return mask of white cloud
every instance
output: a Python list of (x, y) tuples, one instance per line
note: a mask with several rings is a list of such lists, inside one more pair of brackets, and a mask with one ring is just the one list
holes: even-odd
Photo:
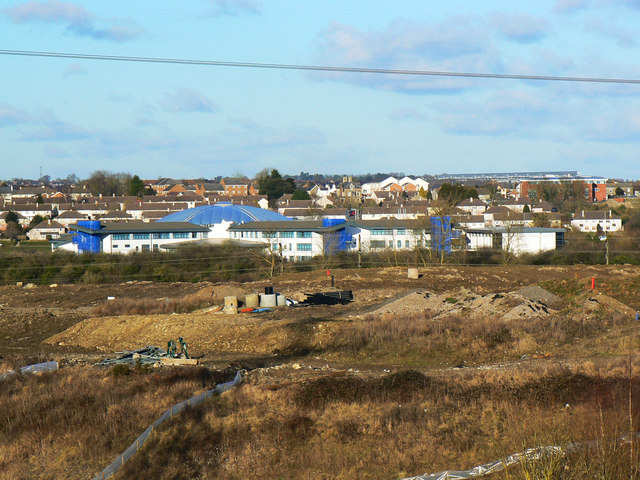
[(77, 75), (82, 75), (87, 73), (87, 69), (82, 65), (78, 64), (69, 64), (64, 70), (64, 74), (63, 74), (65, 77)]
[(243, 13), (256, 14), (261, 12), (262, 8), (261, 2), (254, 0), (210, 0), (210, 2), (216, 15), (238, 15)]
[(492, 22), (500, 31), (505, 37), (513, 41), (521, 43), (529, 43), (537, 41), (541, 39), (547, 34), (548, 26), (548, 22), (544, 19), (526, 14), (515, 14), (499, 13), (493, 15)]
[(181, 113), (195, 112), (208, 113), (214, 112), (217, 108), (216, 103), (201, 93), (191, 89), (183, 88), (178, 88), (172, 93), (167, 93), (162, 103), (163, 108), (168, 112)]
[[(383, 31), (363, 31), (351, 26), (334, 23), (318, 37), (315, 63), (324, 65), (375, 68), (465, 72), (503, 71), (500, 56), (491, 38), (486, 23), (479, 19), (470, 17), (457, 17), (438, 24), (421, 24), (403, 20), (392, 23)], [(473, 87), (474, 82), (463, 78), (453, 78), (401, 75), (360, 74), (324, 72), (310, 74), (317, 78), (343, 81), (374, 88), (398, 91), (406, 93), (453, 92)]]
[(3, 9), (4, 13), (16, 24), (37, 22), (42, 23), (54, 23), (66, 25), (67, 31), (78, 36), (85, 36), (99, 40), (107, 40), (122, 42), (135, 38), (142, 34), (143, 30), (134, 21), (119, 19), (112, 21), (110, 25), (103, 27), (97, 25), (94, 16), (82, 6), (76, 3), (57, 0), (32, 0), (25, 3)]
[(4, 103), (0, 103), (0, 127), (6, 127), (31, 122), (31, 116), (26, 112)]

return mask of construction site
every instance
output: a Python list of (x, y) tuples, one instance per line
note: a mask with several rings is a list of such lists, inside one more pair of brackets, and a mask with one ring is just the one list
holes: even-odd
[[(0, 287), (0, 478), (231, 479), (237, 478), (442, 479), (479, 477), (513, 479), (640, 478), (638, 430), (640, 407), (640, 268), (632, 266), (444, 266), (409, 269), (401, 267), (323, 270), (285, 274), (261, 281), (212, 283), (165, 283), (137, 281), (115, 284), (15, 284)], [(20, 368), (41, 364), (39, 373)]]

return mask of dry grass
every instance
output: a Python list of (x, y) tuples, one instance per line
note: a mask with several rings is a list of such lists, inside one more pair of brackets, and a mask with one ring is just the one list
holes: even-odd
[(94, 316), (142, 315), (182, 313), (187, 313), (210, 306), (214, 303), (214, 299), (210, 293), (198, 292), (198, 293), (176, 298), (161, 298), (157, 299), (145, 298), (140, 299), (132, 298), (119, 298), (108, 301), (94, 308), (92, 312)]
[(143, 369), (134, 370), (132, 375), (115, 377), (109, 369), (68, 368), (57, 372), (38, 375), (17, 376), (3, 381), (0, 395), (0, 479), (86, 478), (100, 471), (128, 446), (130, 442), (170, 406), (227, 377), (201, 368), (165, 369), (149, 372)]
[[(628, 447), (610, 441), (625, 432), (627, 378), (590, 376), (563, 369), (556, 371), (523, 372), (523, 379), (505, 375), (479, 381), (470, 375), (454, 379), (435, 378), (409, 371), (378, 378), (330, 377), (282, 386), (275, 390), (250, 383), (216, 400), (191, 419), (172, 423), (130, 462), (121, 478), (204, 479), (269, 478), (295, 479), (306, 478), (394, 478), (449, 469), (461, 469), (502, 457), (526, 447), (551, 444), (565, 445), (598, 437), (607, 441), (596, 446), (599, 456), (579, 450), (562, 459), (562, 472), (572, 470), (577, 478), (619, 479), (619, 472), (629, 472)], [(563, 477), (525, 476), (526, 470), (511, 469), (504, 478), (569, 478)], [(588, 476), (595, 466), (612, 473), (602, 476)], [(640, 403), (636, 401), (633, 406), (634, 416), (639, 415)], [(525, 467), (542, 472), (543, 464)], [(640, 383), (636, 377), (632, 384), (636, 390)]]
[[(464, 370), (456, 374), (426, 375), (416, 371), (404, 371), (383, 376), (325, 375), (300, 382), (272, 383), (267, 375), (250, 374), (244, 385), (164, 423), (115, 479), (218, 479), (257, 478), (310, 479), (394, 478), (444, 470), (468, 468), (530, 447), (599, 440), (556, 461), (546, 459), (506, 471), (501, 478), (518, 480), (536, 478), (638, 478), (635, 471), (637, 451), (630, 457), (629, 444), (614, 441), (629, 431), (628, 390), (640, 391), (640, 359), (634, 358), (635, 368), (629, 377), (628, 361), (618, 360), (586, 364), (579, 368), (557, 367), (528, 367), (506, 370)], [(0, 395), (0, 478), (86, 478), (100, 471), (167, 407), (225, 378), (202, 368), (151, 371), (136, 368), (128, 375), (114, 376), (112, 370), (74, 368), (39, 376), (18, 377), (4, 383)], [(640, 403), (634, 394), (631, 412), (637, 425)], [(552, 469), (555, 476), (542, 476)]]

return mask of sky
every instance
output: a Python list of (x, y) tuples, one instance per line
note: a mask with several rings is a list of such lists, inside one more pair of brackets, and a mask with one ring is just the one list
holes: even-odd
[[(252, 176), (264, 168), (277, 168), (282, 173), (356, 174), (382, 172), (422, 174), (566, 170), (612, 178), (640, 178), (640, 85), (433, 77), (123, 62), (0, 55), (0, 178), (38, 178), (42, 174), (61, 179), (72, 173), (84, 179), (97, 170), (134, 173), (144, 178), (207, 178), (240, 174)], [(186, 0), (179, 2), (164, 0), (3, 0), (0, 4), (0, 49), (221, 61), (462, 72), (640, 79), (640, 0), (539, 0), (533, 3), (498, 0), (405, 0), (397, 3), (384, 0)]]

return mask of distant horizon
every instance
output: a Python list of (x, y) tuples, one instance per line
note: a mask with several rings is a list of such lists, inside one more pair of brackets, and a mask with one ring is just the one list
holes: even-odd
[[(299, 177), (304, 173), (310, 176), (321, 175), (325, 177), (339, 177), (348, 176), (359, 177), (375, 175), (390, 176), (436, 177), (439, 181), (453, 180), (458, 181), (464, 179), (447, 177), (466, 176), (470, 180), (487, 180), (501, 176), (510, 175), (514, 177), (522, 176), (523, 177), (535, 174), (557, 177), (561, 174), (576, 174), (568, 178), (585, 178), (630, 181), (638, 181), (640, 177), (634, 178), (626, 178), (595, 175), (586, 175), (576, 170), (564, 171), (523, 171), (501, 172), (448, 173), (430, 174), (420, 174), (400, 172), (368, 172), (359, 174), (351, 173), (332, 173), (308, 172), (288, 173), (278, 170), (283, 177)], [(194, 177), (176, 176), (157, 176), (145, 177), (133, 172), (120, 171), (122, 172), (106, 171), (106, 173), (115, 175), (120, 174), (136, 176), (146, 181), (167, 178), (175, 180), (213, 180), (218, 177), (227, 178), (242, 177), (254, 179), (264, 168), (252, 175), (217, 175), (210, 177), (198, 176)], [(18, 177), (0, 179), (3, 183), (17, 180), (37, 182), (42, 178)], [(75, 174), (70, 173), (61, 177), (50, 177), (49, 181), (64, 180)], [(89, 179), (91, 174), (86, 177), (77, 176), (80, 182)], [(43, 171), (43, 177), (48, 175)]]

